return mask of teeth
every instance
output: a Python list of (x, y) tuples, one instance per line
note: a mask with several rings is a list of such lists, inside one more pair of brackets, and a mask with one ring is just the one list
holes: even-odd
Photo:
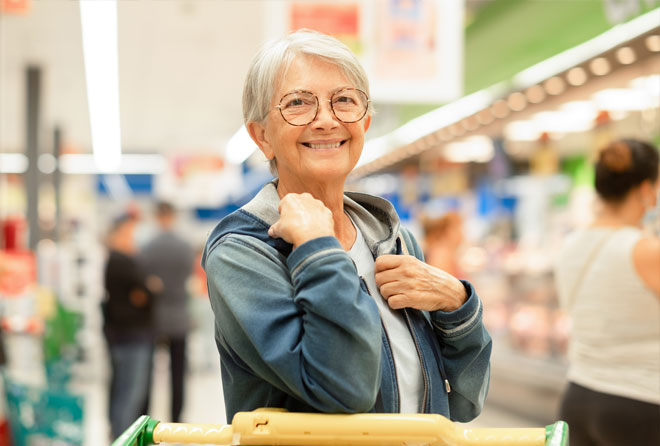
[(337, 143), (325, 144), (315, 144), (309, 143), (308, 146), (313, 149), (329, 149), (338, 148), (341, 144), (341, 142), (335, 142)]

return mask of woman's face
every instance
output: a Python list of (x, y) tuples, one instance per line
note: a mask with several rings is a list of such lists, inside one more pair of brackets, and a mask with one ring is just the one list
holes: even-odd
[[(314, 57), (301, 55), (296, 57), (282, 77), (271, 101), (271, 110), (264, 125), (252, 122), (248, 124), (248, 130), (268, 160), (276, 158), (280, 183), (293, 188), (307, 184), (338, 180), (342, 182), (357, 163), (364, 144), (364, 134), (370, 125), (370, 115), (354, 123), (345, 123), (337, 119), (332, 112), (328, 101), (335, 92), (346, 87), (355, 87), (337, 66)], [(286, 122), (275, 107), (283, 96), (297, 90), (306, 90), (316, 95), (319, 100), (319, 111), (313, 122), (303, 126), (293, 126)]]

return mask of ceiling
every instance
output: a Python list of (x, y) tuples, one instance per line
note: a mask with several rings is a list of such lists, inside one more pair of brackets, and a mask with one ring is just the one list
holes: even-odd
[[(265, 38), (262, 0), (227, 1), (150, 0), (118, 2), (118, 33), (120, 112), (123, 152), (138, 152), (220, 152), (242, 123), (241, 104), (242, 81), (252, 56)], [(66, 0), (32, 1), (28, 14), (0, 15), (0, 152), (24, 152), (26, 136), (26, 67), (39, 66), (41, 74), (39, 145), (42, 151), (51, 149), (54, 127), (61, 127), (65, 151), (91, 152), (91, 139), (82, 51), (79, 3)]]

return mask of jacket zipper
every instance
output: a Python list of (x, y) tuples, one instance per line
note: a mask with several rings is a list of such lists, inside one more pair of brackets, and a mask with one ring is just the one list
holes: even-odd
[(426, 413), (426, 409), (428, 388), (428, 379), (423, 360), (421, 350), (419, 346), (417, 338), (412, 327), (412, 323), (409, 315), (407, 309), (403, 308), (403, 312), (405, 316), (407, 324), (415, 345), (419, 359), (420, 363), (420, 367), (422, 371), (423, 380), (424, 384), (424, 392), (422, 408), (422, 413)]
[[(380, 309), (378, 309), (381, 321), (381, 325), (385, 334), (387, 341), (387, 347), (390, 352), (390, 356), (392, 360), (396, 388), (397, 394), (397, 413), (400, 413), (400, 409), (401, 399), (398, 380), (398, 374), (397, 374), (395, 358), (394, 357), (391, 346), (391, 341), (388, 333), (383, 321), (382, 315), (380, 313)], [(364, 283), (365, 287), (372, 298), (374, 298), (372, 293), (367, 283), (361, 275), (360, 280)]]
[[(449, 393), (451, 392), (451, 387), (448, 378), (444, 369), (444, 365), (438, 355), (433, 349), (444, 383), (446, 392)], [(400, 244), (402, 255), (410, 255), (406, 245), (400, 231), (397, 237)], [(418, 349), (418, 354), (420, 354), (420, 362), (421, 360), (421, 356), (414, 333), (412, 330), (409, 317), (406, 310), (406, 315), (408, 319), (409, 328), (413, 334), (413, 338), (415, 339), (415, 343)], [(424, 370), (423, 366), (421, 370)]]

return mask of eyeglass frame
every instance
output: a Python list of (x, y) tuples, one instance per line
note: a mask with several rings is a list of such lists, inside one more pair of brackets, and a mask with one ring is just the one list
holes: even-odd
[[(281, 97), (277, 105), (273, 107), (279, 109), (281, 116), (286, 123), (293, 126), (304, 126), (308, 125), (316, 120), (320, 109), (320, 105), (322, 101), (330, 102), (330, 109), (334, 117), (341, 122), (348, 124), (357, 122), (364, 118), (368, 112), (370, 100), (366, 92), (360, 89), (352, 87), (346, 87), (340, 89), (333, 93), (330, 99), (326, 99), (320, 100), (316, 94), (306, 90), (296, 90), (287, 93)], [(281, 101), (287, 96), (296, 93), (306, 93), (311, 95), (315, 98), (317, 106), (316, 111), (312, 119), (308, 122), (304, 124), (294, 124), (288, 121), (283, 115)], [(338, 117), (332, 104), (332, 97), (341, 92), (348, 90), (354, 90), (363, 94), (366, 98), (366, 105), (363, 114), (357, 119), (353, 121), (345, 121)]]

